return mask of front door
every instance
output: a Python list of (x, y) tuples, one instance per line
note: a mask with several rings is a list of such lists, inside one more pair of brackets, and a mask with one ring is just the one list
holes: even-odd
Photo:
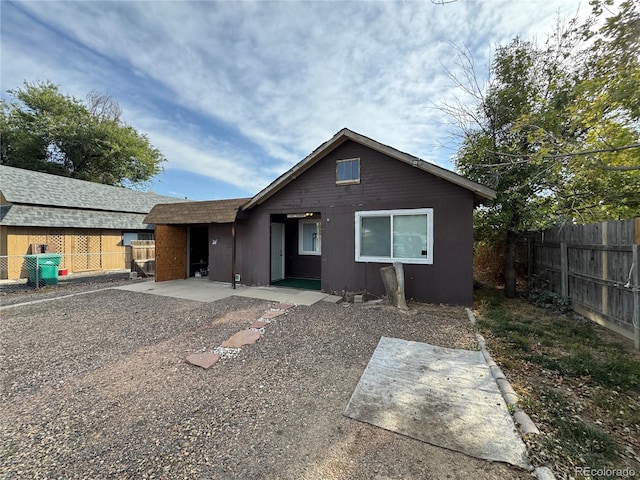
[(271, 283), (284, 279), (284, 224), (280, 223), (271, 223)]

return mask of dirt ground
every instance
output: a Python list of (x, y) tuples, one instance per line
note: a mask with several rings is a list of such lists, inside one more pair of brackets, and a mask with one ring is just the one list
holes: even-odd
[(477, 348), (463, 308), (416, 306), (418, 314), (408, 316), (386, 306), (343, 306), (321, 302), (311, 307), (297, 306), (270, 324), (258, 344), (243, 347), (237, 358), (225, 358), (207, 371), (183, 362), (188, 353), (209, 351), (257, 319), (272, 304), (265, 301), (233, 297), (210, 304), (115, 290), (107, 290), (0, 311), (0, 478), (27, 478), (352, 479), (531, 479), (531, 474), (506, 465), (479, 460), (349, 419), (341, 415), (381, 336), (421, 341), (452, 348)]

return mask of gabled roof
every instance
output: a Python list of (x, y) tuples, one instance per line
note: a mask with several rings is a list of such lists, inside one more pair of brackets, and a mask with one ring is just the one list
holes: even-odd
[(167, 203), (184, 201), (181, 199), (128, 189), (38, 172), (1, 165), (0, 170), (0, 189), (6, 201), (13, 204), (33, 205), (55, 207), (63, 207), (90, 210), (147, 214), (156, 203)]
[(329, 140), (321, 145), (305, 158), (253, 197), (242, 209), (248, 209), (264, 202), (316, 163), (333, 150), (348, 140), (354, 141), (402, 162), (429, 173), (471, 191), (477, 204), (486, 199), (493, 199), (496, 195), (495, 191), (487, 187), (472, 181), (460, 175), (414, 156), (378, 142), (348, 129), (344, 128), (337, 133)]
[(145, 225), (143, 221), (145, 215), (141, 213), (111, 212), (105, 211), (90, 211), (79, 209), (14, 204), (0, 206), (0, 223), (4, 226), (35, 227), (62, 228), (136, 230), (153, 229), (153, 225)]
[(228, 223), (234, 222), (241, 206), (248, 202), (251, 198), (238, 198), (221, 200), (184, 202), (169, 204), (159, 204), (153, 207), (149, 213), (144, 219), (145, 223), (160, 224), (195, 224)]

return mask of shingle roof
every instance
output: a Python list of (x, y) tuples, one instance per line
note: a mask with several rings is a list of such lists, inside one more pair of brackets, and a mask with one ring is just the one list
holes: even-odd
[(153, 229), (153, 225), (146, 225), (143, 221), (146, 214), (140, 213), (132, 213), (97, 211), (91, 211), (76, 209), (49, 207), (39, 207), (27, 205), (5, 205), (0, 208), (0, 223), (4, 226), (19, 226), (24, 227), (31, 226), (57, 228), (78, 228), (132, 230)]
[(381, 143), (344, 127), (329, 140), (321, 145), (301, 161), (279, 177), (252, 198), (243, 208), (248, 209), (261, 204), (320, 160), (326, 155), (346, 141), (350, 140), (378, 151), (390, 157), (405, 163), (455, 184), (472, 192), (477, 204), (486, 199), (495, 198), (496, 192), (485, 186), (472, 181), (456, 173)]
[(155, 204), (161, 203), (180, 202), (182, 199), (159, 195), (154, 193), (140, 192), (121, 187), (117, 187), (12, 167), (2, 165), (0, 169), (0, 190), (9, 203), (73, 208), (119, 212), (139, 213), (144, 214), (148, 213)]
[(230, 223), (235, 221), (237, 213), (241, 206), (248, 202), (251, 198), (239, 198), (237, 199), (231, 199), (208, 201), (186, 202), (167, 204), (159, 204), (153, 207), (149, 213), (144, 219), (145, 222), (155, 224), (198, 224), (221, 223)]

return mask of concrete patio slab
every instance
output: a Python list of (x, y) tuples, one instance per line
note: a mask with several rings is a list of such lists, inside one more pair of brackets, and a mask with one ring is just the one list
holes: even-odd
[(346, 416), (435, 445), (461, 452), (478, 458), (509, 463), (525, 469), (531, 469), (524, 443), (518, 433), (498, 387), (480, 351), (472, 351), (444, 348), (418, 342), (382, 337), (345, 411)]
[(213, 302), (233, 295), (233, 290), (230, 285), (216, 283), (205, 280), (192, 278), (194, 279), (165, 281), (165, 282), (146, 281), (138, 282), (114, 288), (116, 289), (184, 299), (205, 302)]
[(297, 305), (312, 305), (325, 298), (329, 294), (315, 291), (307, 291), (287, 288), (275, 287), (245, 287), (236, 291), (233, 295), (261, 299)]
[(162, 282), (146, 281), (138, 281), (124, 286), (114, 287), (116, 289), (151, 294), (204, 302), (211, 302), (232, 296), (237, 296), (253, 298), (283, 303), (303, 305), (311, 305), (329, 296), (321, 292), (275, 287), (251, 287), (238, 284), (235, 291), (230, 284), (210, 281), (206, 278), (188, 278), (190, 279), (175, 280)]
[(332, 295), (327, 295), (326, 297), (322, 299), (322, 301), (335, 304), (341, 303), (344, 300), (342, 296)]

